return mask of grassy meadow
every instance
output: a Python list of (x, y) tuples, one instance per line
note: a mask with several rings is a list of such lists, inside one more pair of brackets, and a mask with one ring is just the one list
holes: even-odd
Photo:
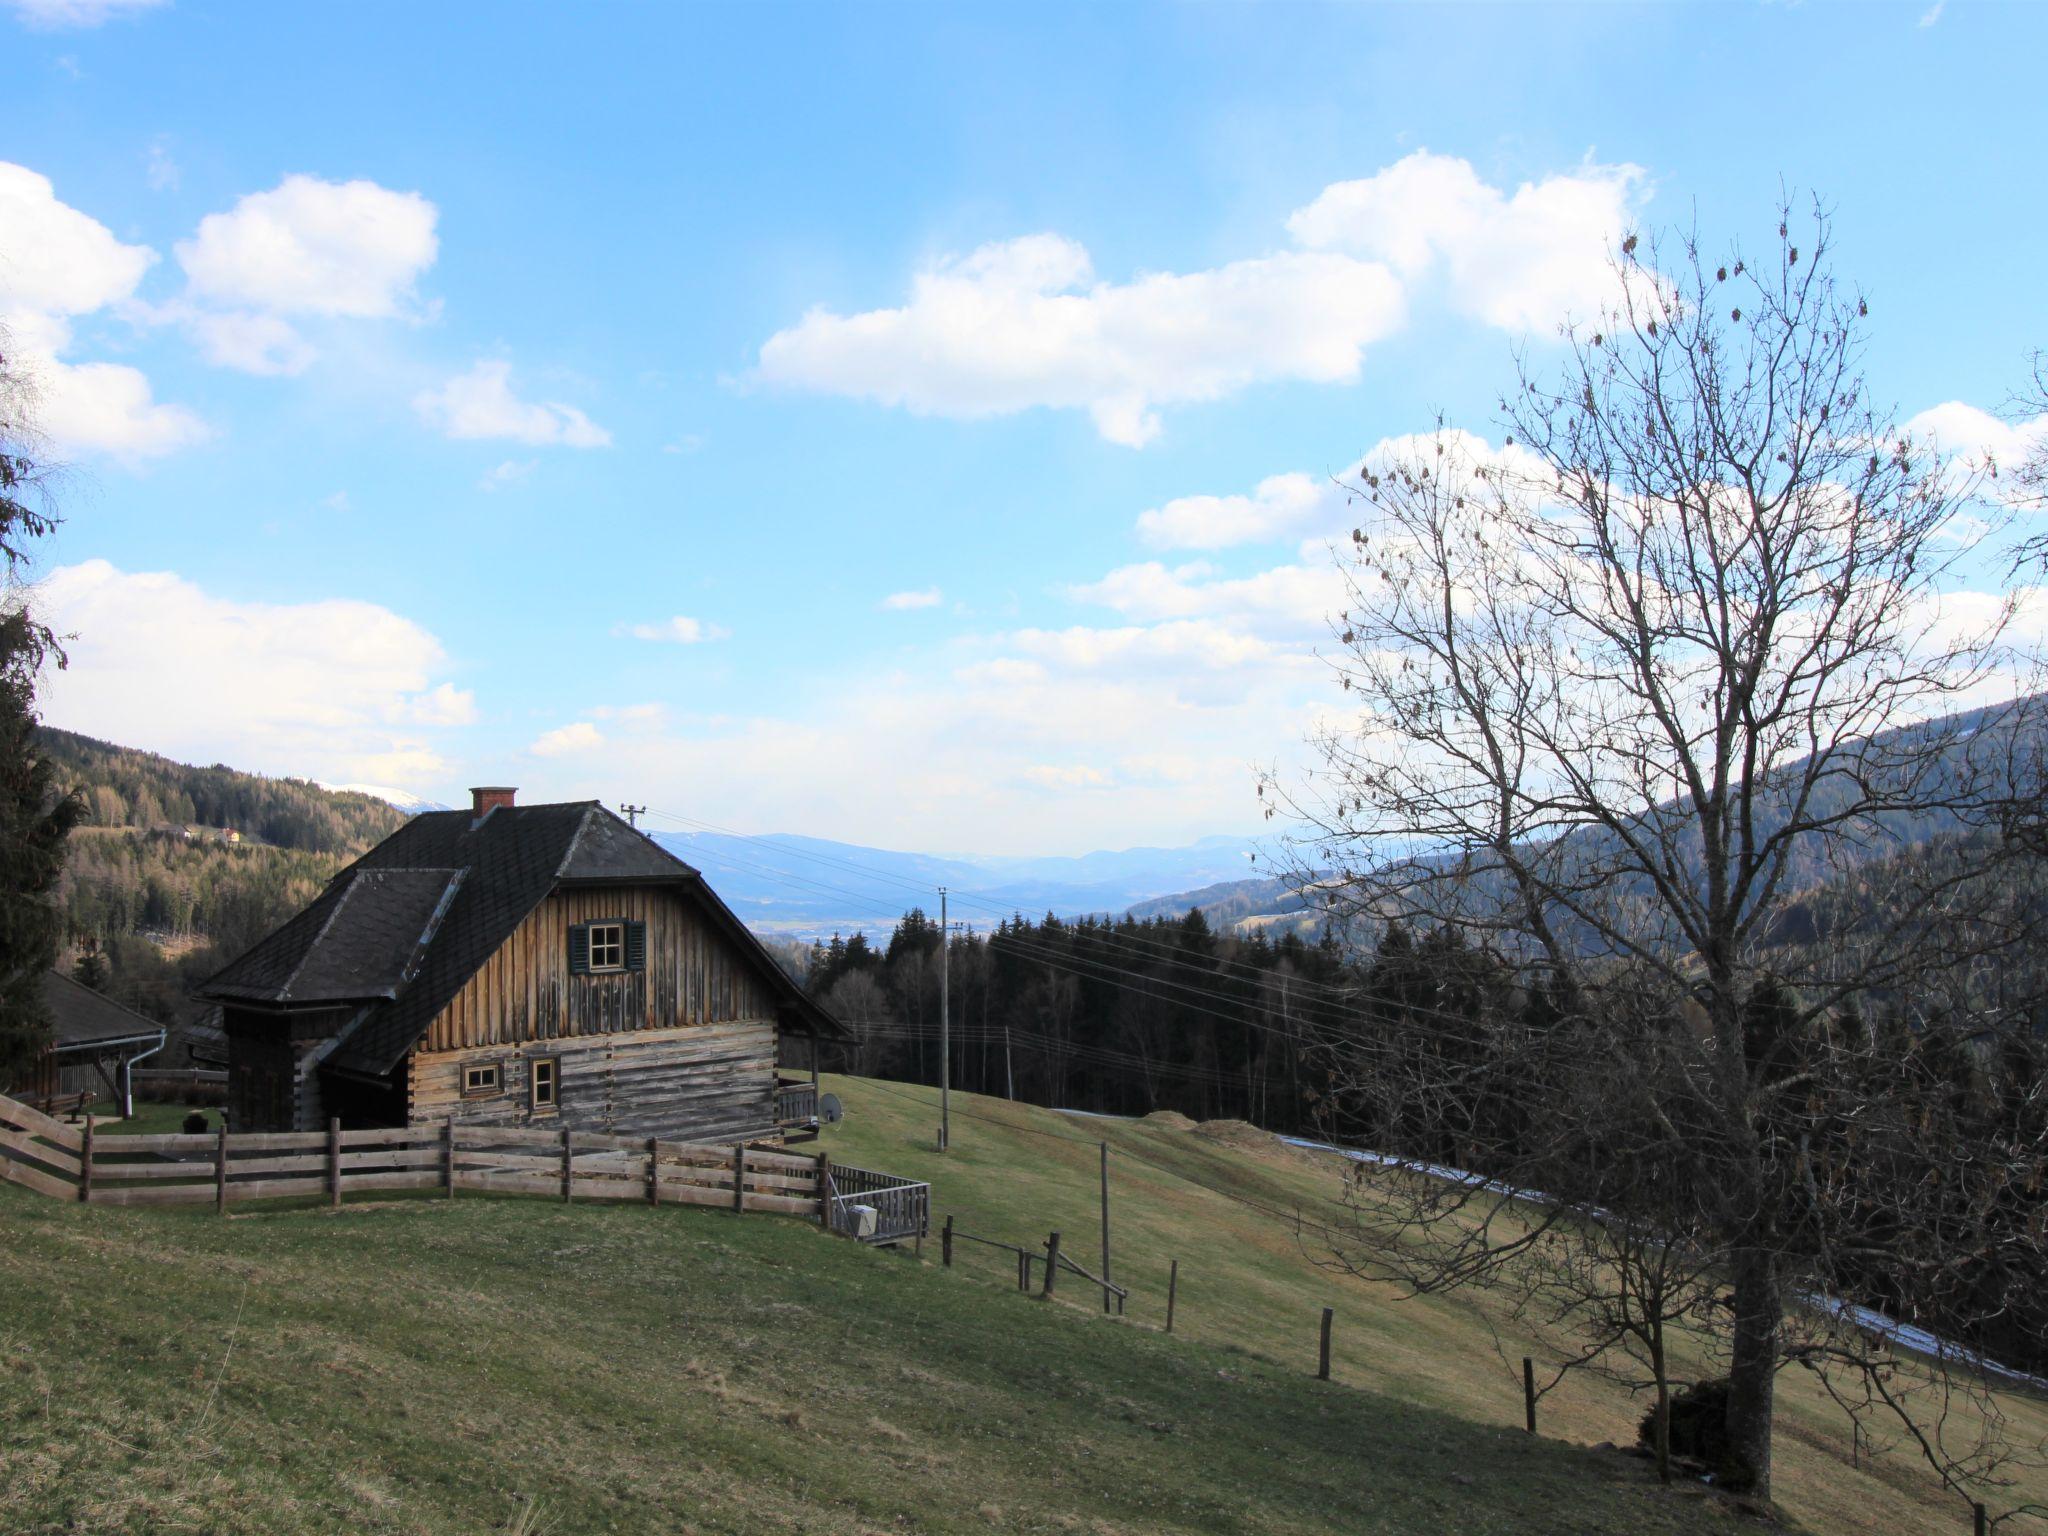
[[(511, 1198), (397, 1198), (325, 1207), (90, 1209), (0, 1187), (0, 1531), (295, 1536), (334, 1532), (447, 1533), (1035, 1532), (1114, 1536), (1172, 1532), (1678, 1536), (1763, 1527), (1700, 1489), (1659, 1489), (1644, 1463), (1591, 1445), (1626, 1438), (1636, 1410), (1615, 1388), (1577, 1387), (1546, 1403), (1544, 1437), (1521, 1433), (1518, 1385), (1464, 1304), (1405, 1302), (1321, 1267), (1276, 1212), (1330, 1198), (1339, 1174), (1329, 1162), (1166, 1126), (1089, 1121), (957, 1095), (954, 1150), (932, 1153), (932, 1091), (846, 1079), (832, 1081), (850, 1113), (824, 1140), (834, 1159), (938, 1178), (937, 1204), (968, 1230), (1029, 1242), (1057, 1224), (1082, 1264), (1095, 1266), (1098, 1136), (1110, 1140), (1118, 1275), (1135, 1292), (1125, 1320), (1104, 1320), (1088, 1287), (1069, 1275), (1053, 1305), (1017, 1295), (1010, 1256), (962, 1244), (958, 1265), (866, 1250), (787, 1217)], [(1799, 1527), (1816, 1532), (1967, 1530), (1959, 1509), (1929, 1500), (1903, 1457), (1878, 1474), (1850, 1469), (1826, 1419), (1801, 1400), (1788, 1415), (1783, 1490)], [(1321, 1305), (1337, 1307), (1336, 1383), (1312, 1380)], [(1167, 1260), (1182, 1260), (1176, 1335), (1161, 1334)]]

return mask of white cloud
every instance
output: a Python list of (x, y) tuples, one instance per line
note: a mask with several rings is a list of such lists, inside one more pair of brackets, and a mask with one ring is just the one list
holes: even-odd
[(39, 694), (49, 723), (194, 761), (226, 761), (253, 771), (422, 786), (446, 766), (429, 732), (474, 718), (471, 696), (433, 678), (446, 661), (439, 641), (422, 626), (374, 603), (342, 599), (279, 604), (222, 598), (171, 572), (124, 572), (102, 559), (59, 568), (33, 590), (32, 600), (53, 627), (68, 635), (69, 668), (46, 672)]
[(59, 200), (49, 179), (23, 166), (0, 162), (0, 326), (12, 336), (21, 363), (38, 390), (37, 425), (61, 451), (104, 452), (130, 461), (156, 456), (204, 439), (208, 432), (197, 416), (183, 407), (156, 402), (147, 376), (124, 364), (70, 361), (73, 319), (127, 303), (157, 257), (148, 247), (122, 243), (104, 225)]
[(321, 505), (332, 511), (345, 514), (352, 510), (352, 503), (349, 493), (345, 490), (339, 490), (321, 499)]
[(1188, 274), (1144, 273), (1123, 284), (1095, 281), (1086, 248), (1057, 234), (1040, 234), (984, 246), (964, 258), (945, 258), (916, 275), (905, 306), (844, 316), (819, 308), (763, 344), (758, 373), (769, 382), (879, 401), (923, 414), (973, 419), (1042, 407), (1088, 409), (1100, 434), (1111, 442), (1141, 447), (1160, 432), (1159, 405), (1219, 399), (1256, 382), (1292, 379), (1339, 383), (1357, 377), (1364, 348), (1397, 328), (1403, 312), (1400, 287), (1384, 267), (1338, 255), (1282, 253)]
[(538, 468), (538, 460), (505, 460), (484, 474), (478, 482), (479, 491), (492, 492), (523, 482)]
[(1934, 4), (1919, 17), (1917, 26), (1922, 29), (1931, 28), (1939, 22), (1945, 9), (1946, 0), (1935, 0)]
[(901, 591), (887, 595), (878, 606), (887, 611), (904, 611), (934, 608), (940, 605), (943, 599), (941, 590), (936, 586), (924, 589)]
[(1136, 527), (1144, 541), (1158, 548), (1215, 549), (1292, 534), (1341, 503), (1342, 493), (1328, 480), (1298, 472), (1272, 475), (1261, 481), (1250, 495), (1198, 495), (1178, 498), (1140, 514)]
[(260, 376), (294, 376), (304, 371), (317, 358), (317, 352), (289, 322), (272, 313), (206, 310), (182, 301), (146, 308), (147, 318), (160, 323), (175, 323), (184, 327), (209, 363)]
[(543, 733), (527, 749), (531, 755), (546, 758), (561, 757), (594, 750), (604, 745), (605, 739), (596, 726), (587, 721), (578, 721)]
[(174, 248), (194, 297), (228, 308), (355, 318), (382, 318), (403, 314), (415, 306), (415, 282), (437, 257), (437, 208), (418, 193), (393, 191), (366, 180), (335, 183), (304, 175), (289, 175), (273, 190), (243, 196), (230, 211), (205, 216), (192, 238)]
[(675, 455), (689, 455), (700, 451), (705, 445), (707, 440), (703, 435), (691, 433), (663, 445), (661, 450), (664, 454)]
[(1111, 782), (1110, 777), (1095, 767), (1084, 764), (1054, 765), (1032, 765), (1024, 769), (1020, 776), (1025, 782), (1044, 788), (1065, 791), (1104, 787)]
[(399, 710), (399, 717), (412, 723), (436, 726), (461, 726), (473, 724), (479, 719), (473, 691), (457, 688), (445, 682), (405, 700)]
[(1635, 220), (1647, 175), (1639, 166), (1586, 164), (1575, 173), (1523, 184), (1510, 195), (1485, 183), (1465, 160), (1418, 151), (1369, 178), (1334, 184), (1288, 220), (1289, 230), (1304, 247), (1384, 261), (1412, 282), (1440, 268), (1454, 305), (1492, 325), (1512, 331), (1554, 328), (1565, 316), (1591, 317), (1617, 290), (1609, 253)]
[(141, 13), (163, 4), (166, 0), (0, 0), (11, 11), (27, 26), (35, 30), (87, 29), (97, 27), (112, 19)]
[(727, 638), (730, 632), (719, 626), (691, 617), (678, 615), (656, 623), (621, 624), (613, 633), (645, 641), (697, 644)]
[(1918, 413), (1904, 424), (1904, 434), (1955, 460), (1960, 475), (1985, 474), (1984, 488), (1991, 497), (2014, 494), (2012, 476), (2032, 455), (2048, 451), (2048, 413), (2020, 422), (2009, 422), (1962, 401), (1949, 401)]
[(458, 440), (506, 439), (533, 445), (556, 445), (583, 448), (610, 446), (611, 434), (590, 420), (582, 410), (563, 403), (535, 403), (519, 400), (510, 387), (510, 364), (502, 360), (482, 359), (466, 373), (450, 378), (442, 388), (419, 393), (412, 402), (420, 418), (449, 437)]
[(1162, 430), (1158, 407), (1217, 399), (1266, 381), (1348, 382), (1359, 377), (1365, 349), (1404, 324), (1408, 288), (1441, 269), (1455, 306), (1493, 325), (1516, 330), (1552, 328), (1568, 311), (1590, 310), (1613, 291), (1608, 253), (1633, 219), (1646, 180), (1640, 168), (1594, 165), (1505, 192), (1486, 184), (1466, 161), (1419, 152), (1367, 179), (1332, 185), (1287, 222), (1297, 247), (1192, 273), (1141, 273), (1123, 283), (1098, 280), (1086, 247), (1057, 233), (1029, 235), (937, 260), (916, 274), (904, 305), (844, 315), (819, 306), (762, 345), (757, 374), (767, 382), (866, 399), (920, 413), (973, 420), (1041, 407), (1088, 410), (1104, 439), (1141, 447)]
[(38, 387), (37, 426), (55, 443), (74, 450), (102, 452), (122, 460), (135, 461), (161, 456), (205, 440), (211, 433), (199, 416), (181, 406), (156, 402), (148, 378), (132, 366), (105, 363), (68, 364), (53, 358), (29, 358), (27, 363)]

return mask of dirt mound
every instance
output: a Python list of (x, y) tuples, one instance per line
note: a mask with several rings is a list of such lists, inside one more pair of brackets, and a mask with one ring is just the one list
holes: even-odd
[(1161, 1128), (1180, 1131), (1196, 1130), (1197, 1123), (1187, 1116), (1176, 1111), (1163, 1110), (1152, 1112), (1142, 1117), (1143, 1123)]
[(1194, 1133), (1238, 1151), (1294, 1162), (1309, 1160), (1310, 1154), (1288, 1144), (1277, 1135), (1243, 1120), (1219, 1119), (1199, 1123), (1193, 1127)]

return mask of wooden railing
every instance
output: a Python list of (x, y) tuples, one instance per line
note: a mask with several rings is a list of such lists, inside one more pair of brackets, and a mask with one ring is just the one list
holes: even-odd
[(836, 1163), (829, 1165), (825, 1220), (829, 1230), (873, 1244), (895, 1243), (922, 1238), (929, 1230), (930, 1184)]
[(407, 1189), (540, 1195), (561, 1199), (638, 1200), (821, 1217), (820, 1159), (742, 1145), (722, 1147), (582, 1132), (445, 1125), (285, 1133), (95, 1134), (0, 1095), (0, 1178), (57, 1198), (112, 1206), (212, 1202), (219, 1208), (249, 1200), (323, 1196), (337, 1204), (351, 1193)]
[(816, 1132), (819, 1116), (817, 1087), (809, 1081), (783, 1079), (778, 1081), (775, 1100), (775, 1115), (777, 1127)]

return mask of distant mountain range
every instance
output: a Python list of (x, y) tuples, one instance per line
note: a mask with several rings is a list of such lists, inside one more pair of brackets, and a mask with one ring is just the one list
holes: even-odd
[(700, 869), (737, 913), (756, 930), (803, 938), (860, 930), (884, 933), (910, 907), (937, 915), (940, 885), (948, 886), (951, 917), (985, 927), (1010, 914), (1074, 916), (1122, 912), (1172, 894), (1244, 879), (1252, 868), (1253, 841), (1216, 835), (1179, 848), (1136, 848), (1066, 856), (1030, 857), (906, 853), (789, 834), (750, 837), (714, 832), (655, 832), (655, 841)]

